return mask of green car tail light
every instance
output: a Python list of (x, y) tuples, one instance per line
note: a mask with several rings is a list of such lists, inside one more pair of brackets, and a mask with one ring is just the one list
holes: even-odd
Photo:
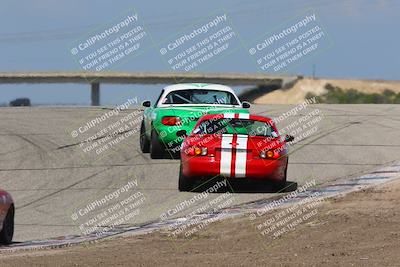
[(164, 116), (161, 121), (163, 125), (170, 126), (172, 126), (181, 125), (181, 121), (180, 117), (172, 116)]

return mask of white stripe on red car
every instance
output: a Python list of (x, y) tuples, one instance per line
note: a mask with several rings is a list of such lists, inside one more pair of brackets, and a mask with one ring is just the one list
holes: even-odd
[(248, 136), (246, 135), (237, 135), (236, 148), (233, 153), (236, 153), (235, 164), (235, 170), (234, 177), (240, 178), (244, 178), (246, 175), (246, 170), (247, 154), (247, 150)]
[[(221, 175), (225, 175), (231, 177), (242, 178), (246, 177), (247, 150), (248, 140), (248, 135), (227, 134), (223, 134), (221, 144), (220, 172)], [(249, 119), (250, 115), (248, 114), (243, 114), (225, 113), (223, 118), (232, 118)]]
[(224, 114), (224, 118), (234, 118), (235, 114), (233, 113), (224, 113), (223, 116)]
[(221, 146), (221, 150), (220, 169), (220, 174), (223, 175), (230, 176), (231, 172), (231, 163), (232, 153), (231, 144), (233, 139), (233, 135), (224, 134), (223, 136), (222, 134)]
[(230, 177), (242, 178), (246, 177), (246, 170), (247, 157), (248, 149), (247, 151), (248, 139), (248, 135), (226, 134), (222, 135), (221, 147), (220, 170), (220, 174)]
[(248, 114), (244, 113), (241, 113), (237, 116), (241, 119), (249, 119), (250, 115), (251, 114), (246, 113)]

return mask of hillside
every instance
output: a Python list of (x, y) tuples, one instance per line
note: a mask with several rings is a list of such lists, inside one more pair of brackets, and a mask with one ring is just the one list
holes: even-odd
[(253, 103), (260, 104), (292, 104), (301, 103), (309, 92), (315, 95), (322, 95), (328, 92), (325, 88), (326, 84), (331, 84), (332, 86), (341, 88), (344, 90), (355, 89), (358, 91), (369, 94), (374, 93), (382, 93), (388, 89), (399, 94), (400, 90), (400, 81), (365, 80), (346, 80), (324, 79), (315, 79), (306, 78), (302, 79), (299, 79), (292, 87), (273, 91), (255, 99)]

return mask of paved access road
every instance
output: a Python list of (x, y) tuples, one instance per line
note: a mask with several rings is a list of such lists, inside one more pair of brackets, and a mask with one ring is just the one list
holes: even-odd
[[(139, 134), (135, 132), (141, 113), (134, 109), (125, 110), (117, 115), (110, 116), (101, 122), (90, 123), (94, 118), (104, 116), (110, 109), (89, 107), (85, 108), (73, 107), (69, 108), (41, 107), (31, 108), (0, 108), (0, 187), (5, 189), (13, 195), (16, 205), (16, 217), (15, 242), (81, 233), (80, 225), (95, 219), (104, 221), (124, 209), (117, 205), (123, 200), (130, 204), (137, 203), (138, 213), (133, 213), (124, 223), (129, 225), (140, 224), (158, 219), (169, 210), (171, 215), (180, 216), (187, 214), (211, 199), (218, 197), (221, 193), (209, 195), (207, 199), (197, 199), (191, 205), (183, 207), (179, 205), (195, 198), (196, 193), (181, 193), (177, 190), (179, 159), (151, 160), (148, 154), (144, 155), (139, 151), (138, 140)], [(290, 126), (293, 131), (300, 126), (303, 130), (294, 135), (305, 135), (304, 139), (290, 148), (292, 152), (289, 162), (288, 180), (297, 182), (301, 185), (308, 181), (315, 179), (320, 184), (339, 179), (346, 179), (399, 159), (400, 153), (400, 105), (312, 105), (278, 124), (281, 129)], [(296, 106), (278, 105), (253, 105), (251, 112), (276, 117)], [(232, 194), (232, 204), (243, 203), (276, 195), (272, 193), (241, 193)], [(83, 151), (96, 141), (80, 142), (93, 135), (106, 135), (118, 129), (123, 133), (97, 139), (98, 147), (86, 152)], [(73, 139), (71, 132), (85, 126), (88, 130)], [(104, 197), (117, 190), (120, 196), (104, 201)], [(138, 183), (125, 192), (120, 188), (129, 183)], [(101, 204), (92, 210), (87, 210), (88, 204), (96, 202)], [(305, 117), (314, 110), (313, 116)], [(307, 130), (312, 135), (306, 136)], [(143, 198), (141, 203), (136, 202)]]

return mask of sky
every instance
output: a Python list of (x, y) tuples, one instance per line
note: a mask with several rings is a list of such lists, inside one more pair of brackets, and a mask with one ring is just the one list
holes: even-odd
[[(376, 79), (399, 80), (400, 56), (397, 50), (400, 46), (399, 27), (400, 1), (390, 0), (344, 0), (340, 1), (326, 0), (311, 1), (293, 0), (271, 1), (248, 0), (198, 1), (128, 1), (122, 0), (116, 1), (94, 0), (81, 1), (71, 0), (47, 0), (25, 1), (3, 0), (0, 12), (0, 72), (27, 71), (81, 71), (85, 66), (79, 63), (80, 57), (89, 55), (89, 49), (79, 51), (79, 55), (73, 55), (72, 49), (97, 33), (101, 33), (122, 21), (130, 14), (136, 14), (138, 18), (123, 29), (129, 30), (140, 25), (145, 33), (139, 48), (115, 64), (110, 64), (108, 71), (162, 72), (173, 71), (173, 66), (167, 62), (172, 58), (210, 34), (203, 33), (163, 56), (160, 49), (166, 47), (183, 34), (188, 34), (216, 18), (225, 15), (227, 20), (211, 29), (217, 31), (229, 28), (234, 34), (233, 38), (227, 41), (229, 47), (206, 62), (191, 70), (196, 72), (279, 73), (271, 69), (262, 69), (257, 63), (257, 55), (261, 55), (269, 49), (274, 49), (295, 37), (297, 33), (292, 33), (262, 51), (253, 56), (249, 51), (268, 37), (289, 28), (308, 16), (315, 14), (317, 19), (302, 29), (308, 30), (315, 26), (323, 33), (323, 38), (317, 41), (318, 46), (316, 50), (287, 67), (279, 71), (280, 74), (312, 76), (314, 67), (316, 77)], [(8, 85), (1, 84), (0, 89), (0, 105), (19, 97), (29, 97), (34, 105), (90, 105), (90, 85), (63, 84)], [(117, 85), (101, 84), (101, 105), (116, 105), (128, 97), (136, 97), (140, 100), (155, 99), (164, 85)], [(117, 36), (122, 36), (123, 30), (97, 42), (96, 45), (106, 45)]]

